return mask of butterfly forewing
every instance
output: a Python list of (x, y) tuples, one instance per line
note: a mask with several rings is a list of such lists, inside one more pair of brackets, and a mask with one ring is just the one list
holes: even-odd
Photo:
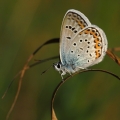
[(66, 13), (62, 23), (61, 33), (60, 40), (60, 57), (62, 64), (66, 64), (67, 61), (65, 61), (69, 58), (67, 58), (67, 54), (69, 54), (71, 43), (73, 40), (74, 42), (74, 38), (78, 32), (91, 25), (91, 24), (85, 15), (80, 12), (76, 10), (68, 10), (70, 11), (66, 11), (68, 12)]

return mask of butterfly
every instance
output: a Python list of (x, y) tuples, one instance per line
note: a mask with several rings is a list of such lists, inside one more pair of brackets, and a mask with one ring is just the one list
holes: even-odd
[(67, 11), (63, 19), (62, 26), (61, 25), (60, 44), (60, 61), (54, 64), (55, 69), (61, 73), (61, 77), (67, 73), (72, 74), (82, 69), (87, 69), (87, 68), (96, 64), (97, 64), (102, 61), (106, 53), (108, 45), (107, 39), (105, 34), (103, 30), (97, 26), (96, 25), (92, 25), (86, 16), (82, 13), (76, 10), (72, 9), (71, 9)]

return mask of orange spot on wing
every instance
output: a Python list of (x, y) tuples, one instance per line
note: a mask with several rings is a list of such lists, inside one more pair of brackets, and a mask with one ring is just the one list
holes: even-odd
[(75, 19), (79, 26), (83, 29), (85, 26), (79, 19)]
[(92, 31), (89, 33), (92, 34), (94, 38), (97, 38), (98, 37), (96, 33)]
[(95, 46), (96, 49), (101, 49), (103, 47), (97, 45), (100, 43), (101, 45), (101, 43), (97, 41), (98, 42), (94, 41), (96, 43)]
[(90, 30), (88, 31), (89, 30), (85, 30), (84, 33), (86, 34), (90, 34)]
[(77, 21), (78, 25), (80, 25), (82, 29), (85, 27), (84, 24), (83, 24), (79, 21)]
[(95, 51), (96, 55), (96, 59), (100, 57), (101, 55), (98, 51), (98, 50)]

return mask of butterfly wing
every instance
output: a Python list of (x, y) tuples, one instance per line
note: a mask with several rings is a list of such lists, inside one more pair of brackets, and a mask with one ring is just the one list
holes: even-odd
[(91, 26), (91, 24), (87, 17), (83, 14), (80, 12), (76, 10), (70, 9), (72, 10), (68, 10), (65, 15), (63, 19), (61, 30), (60, 41), (60, 59), (63, 65), (67, 64), (66, 63), (68, 64), (69, 56), (69, 54), (71, 43), (74, 39), (74, 38), (78, 33), (79, 32), (85, 28), (89, 26)]
[(98, 27), (94, 25), (90, 25), (92, 26), (86, 28), (83, 30), (78, 32), (77, 35), (76, 35), (71, 43), (71, 45), (68, 56), (69, 56), (69, 60), (65, 60), (68, 61), (70, 61), (71, 65), (74, 65), (74, 68), (86, 68), (93, 65), (98, 63), (102, 61), (104, 57), (107, 50), (108, 42), (107, 44), (107, 39), (105, 33)]

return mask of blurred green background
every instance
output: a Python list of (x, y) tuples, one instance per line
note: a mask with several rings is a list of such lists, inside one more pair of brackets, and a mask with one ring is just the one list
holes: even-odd
[[(62, 20), (64, 15), (68, 9), (76, 9), (80, 11), (86, 15), (93, 24), (95, 24), (104, 30), (108, 38), (109, 48), (120, 46), (120, 0), (70, 0), (15, 0), (1, 0), (0, 3), (0, 98), (17, 72), (22, 69), (23, 66), (30, 54), (40, 45), (49, 39), (61, 36), (60, 35), (60, 31)], [(107, 74), (98, 72), (88, 72), (80, 75), (76, 75), (65, 83), (58, 92), (55, 101), (54, 105), (57, 116), (59, 120), (120, 120), (120, 81), (113, 77)], [(23, 79), (21, 91), (16, 104), (8, 120), (51, 120), (51, 100), (52, 94), (57, 84), (61, 81), (61, 77), (59, 73), (52, 68), (46, 73), (41, 76), (41, 72), (48, 68), (55, 60), (41, 64), (27, 71)], [(9, 110), (12, 103), (17, 90), (18, 84), (18, 77), (12, 85), (4, 99), (0, 99), (0, 120), (4, 120)], [(36, 55), (31, 63), (35, 63), (34, 59), (44, 59), (49, 57), (54, 56), (59, 54), (59, 44), (55, 44), (46, 46)], [(99, 64), (92, 67), (92, 68), (108, 70), (120, 76), (120, 67), (107, 56), (106, 56), (103, 62)]]

